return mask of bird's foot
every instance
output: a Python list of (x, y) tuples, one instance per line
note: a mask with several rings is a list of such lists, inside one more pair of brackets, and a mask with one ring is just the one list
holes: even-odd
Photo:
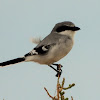
[(62, 69), (60, 68), (64, 67), (60, 64), (51, 64), (57, 66), (57, 69), (53, 68), (55, 67), (49, 66), (50, 67), (57, 72), (56, 77), (60, 76), (58, 77), (60, 77), (62, 73)]
[(64, 67), (60, 64), (58, 64), (57, 67), (57, 72), (56, 77), (60, 77), (62, 73), (62, 69), (60, 68)]
[[(59, 66), (64, 67), (60, 64), (51, 64), (53, 65), (58, 66), (61, 65)], [(57, 68), (58, 68), (58, 67), (57, 66)]]

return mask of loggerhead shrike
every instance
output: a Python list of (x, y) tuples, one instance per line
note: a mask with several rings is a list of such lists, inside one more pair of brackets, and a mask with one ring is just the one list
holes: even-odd
[(75, 26), (74, 23), (73, 23), (69, 21), (63, 21), (65, 22), (58, 23), (56, 24), (50, 34), (41, 41), (38, 44), (33, 50), (28, 53), (23, 56), (25, 57), (20, 57), (15, 59), (0, 63), (0, 67), (4, 67), (8, 65), (15, 64), (21, 62), (29, 62), (31, 61), (36, 62), (40, 64), (44, 64), (49, 66), (55, 70), (51, 65), (59, 65), (57, 64), (53, 64), (58, 61), (62, 58), (67, 55), (72, 48), (74, 43), (74, 39), (75, 31), (81, 30), (80, 29), (80, 28)]

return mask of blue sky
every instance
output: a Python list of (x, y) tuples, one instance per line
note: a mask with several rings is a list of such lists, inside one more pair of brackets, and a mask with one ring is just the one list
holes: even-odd
[[(58, 62), (64, 66), (63, 69), (63, 73), (60, 80), (61, 82), (64, 76), (66, 80), (66, 86), (69, 86), (67, 85), (75, 82), (76, 86), (66, 92), (66, 97), (74, 96), (74, 100), (99, 100), (100, 98), (100, 38), (100, 21), (99, 23), (100, 15), (100, 1), (98, 0), (39, 0), (41, 1), (33, 0), (0, 0), (0, 62), (9, 60), (14, 58), (23, 56), (25, 54), (35, 47), (36, 45), (30, 42), (31, 37), (39, 37), (43, 38), (49, 34), (56, 23), (64, 21), (71, 21), (81, 28), (81, 30), (76, 33), (74, 46), (70, 53), (68, 55)], [(55, 96), (56, 85), (57, 79), (55, 76), (56, 73), (46, 65), (40, 65), (36, 63), (32, 62), (28, 62), (26, 63), (22, 63), (7, 67), (3, 68), (0, 68), (0, 100), (4, 99), (7, 100), (39, 100), (39, 99), (43, 100), (50, 99), (46, 93), (44, 89), (45, 86), (51, 94)]]

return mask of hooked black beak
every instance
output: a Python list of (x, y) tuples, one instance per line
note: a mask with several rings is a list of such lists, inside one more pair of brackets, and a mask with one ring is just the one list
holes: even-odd
[(76, 27), (72, 27), (74, 28), (71, 30), (76, 31), (80, 30), (80, 28), (75, 26)]
[(71, 30), (73, 31), (77, 31), (81, 29), (80, 28), (75, 26), (74, 27), (73, 26)]

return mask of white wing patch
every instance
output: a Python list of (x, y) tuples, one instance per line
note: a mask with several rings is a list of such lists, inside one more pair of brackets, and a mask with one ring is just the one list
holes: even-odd
[(38, 55), (38, 51), (37, 53), (36, 50), (32, 50), (30, 53), (32, 54), (30, 55), (35, 55), (33, 54)]
[(43, 51), (47, 51), (48, 50), (44, 45), (42, 48)]
[(35, 37), (31, 38), (31, 42), (35, 44), (38, 44), (42, 41), (40, 37), (38, 38), (33, 38)]

